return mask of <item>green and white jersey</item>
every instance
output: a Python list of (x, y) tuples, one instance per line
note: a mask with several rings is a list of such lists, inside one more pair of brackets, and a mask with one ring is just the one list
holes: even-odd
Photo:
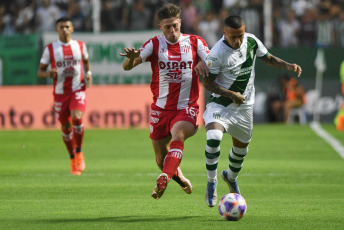
[[(231, 48), (224, 38), (224, 37), (217, 42), (211, 50), (206, 59), (206, 63), (209, 69), (211, 76), (216, 76), (215, 82), (221, 86), (232, 91), (239, 92), (245, 97), (245, 102), (242, 106), (254, 104), (255, 92), (254, 84), (255, 70), (254, 71), (256, 57), (262, 57), (268, 54), (268, 51), (261, 41), (252, 34), (246, 32), (241, 47), (238, 49)], [(223, 97), (217, 94), (213, 93), (210, 98), (209, 102), (214, 102), (224, 106), (237, 107), (230, 98)]]

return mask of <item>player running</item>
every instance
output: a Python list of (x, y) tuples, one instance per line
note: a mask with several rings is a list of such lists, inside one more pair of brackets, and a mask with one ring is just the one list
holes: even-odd
[(302, 70), (300, 66), (296, 64), (290, 64), (270, 54), (260, 40), (256, 38), (253, 34), (245, 33), (245, 24), (241, 17), (232, 15), (226, 18), (224, 24), (222, 31), (224, 36), (216, 43), (207, 57), (206, 63), (209, 69), (209, 76), (205, 77), (203, 83), (205, 88), (212, 92), (209, 102), (203, 115), (206, 127), (207, 144), (205, 149), (206, 165), (208, 180), (205, 196), (205, 201), (209, 207), (215, 206), (217, 202), (217, 194), (216, 190), (217, 182), (217, 166), (220, 155), (220, 144), (224, 132), (229, 133), (232, 137), (233, 146), (229, 154), (229, 165), (228, 170), (222, 171), (221, 176), (228, 186), (231, 193), (240, 193), (237, 183), (237, 177), (243, 165), (244, 158), (248, 152), (248, 146), (251, 140), (253, 125), (253, 108), (255, 92), (254, 83), (255, 74), (254, 70), (256, 57), (261, 58), (267, 65), (296, 72), (300, 75)]
[[(38, 71), (38, 76), (42, 78), (53, 78), (54, 111), (57, 115), (58, 119), (61, 124), (63, 140), (66, 146), (70, 156), (70, 161), (71, 173), (74, 175), (80, 175), (85, 168), (84, 159), (82, 149), (84, 131), (82, 118), (85, 111), (86, 101), (85, 80), (83, 70), (86, 72), (87, 86), (91, 86), (92, 80), (91, 66), (88, 57), (89, 57), (86, 46), (84, 42), (71, 39), (71, 35), (74, 30), (71, 20), (65, 17), (56, 20), (56, 29), (59, 39), (47, 45), (44, 50), (40, 63)], [(47, 69), (50, 64), (51, 66), (50, 70)]]
[(151, 61), (152, 74), (152, 78), (150, 87), (153, 94), (153, 101), (151, 107), (150, 135), (155, 153), (156, 162), (162, 172), (157, 179), (156, 185), (151, 196), (158, 200), (163, 194), (171, 178), (176, 181), (187, 194), (192, 193), (192, 186), (189, 180), (184, 177), (179, 166), (182, 159), (185, 140), (195, 134), (197, 130), (196, 122), (199, 109), (197, 102), (199, 95), (199, 81), (198, 74), (208, 71), (204, 62), (199, 63), (199, 59), (204, 61), (209, 51), (208, 46), (204, 40), (198, 36), (181, 33), (181, 18), (180, 20), (181, 9), (177, 6), (173, 4), (166, 4), (158, 10), (157, 14), (159, 21), (159, 27), (162, 31), (163, 35), (157, 36), (149, 40), (137, 51), (133, 48), (124, 48), (125, 54), (119, 54), (126, 57), (123, 63), (124, 70), (130, 70), (143, 62)]

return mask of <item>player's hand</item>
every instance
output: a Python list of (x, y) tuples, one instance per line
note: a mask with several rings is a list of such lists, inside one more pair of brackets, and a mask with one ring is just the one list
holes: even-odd
[(245, 97), (239, 92), (232, 92), (231, 98), (235, 104), (239, 106), (240, 105), (244, 103), (245, 101)]
[(298, 73), (298, 76), (299, 78), (302, 72), (302, 70), (300, 66), (296, 64), (291, 64), (291, 66), (290, 70)]
[(209, 74), (209, 70), (207, 66), (204, 61), (200, 61), (194, 68), (194, 72), (195, 71), (197, 75), (207, 76), (208, 78)]
[(119, 53), (120, 56), (124, 56), (128, 58), (133, 60), (134, 59), (138, 57), (139, 57), (140, 53), (140, 50), (137, 50), (136, 52), (135, 48), (124, 48), (125, 53), (123, 54), (124, 53)]
[(92, 74), (87, 73), (86, 76), (87, 81), (86, 86), (87, 88), (91, 86), (92, 86), (93, 81)]
[(57, 69), (53, 68), (55, 69), (50, 69), (49, 74), (49, 78), (54, 79), (58, 78), (57, 77)]

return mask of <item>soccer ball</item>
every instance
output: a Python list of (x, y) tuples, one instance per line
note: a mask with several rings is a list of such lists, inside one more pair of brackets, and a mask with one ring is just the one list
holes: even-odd
[(229, 193), (222, 197), (219, 203), (218, 207), (220, 215), (226, 220), (233, 221), (237, 221), (241, 219), (244, 215), (246, 211), (247, 207), (245, 199), (239, 194), (233, 193)]

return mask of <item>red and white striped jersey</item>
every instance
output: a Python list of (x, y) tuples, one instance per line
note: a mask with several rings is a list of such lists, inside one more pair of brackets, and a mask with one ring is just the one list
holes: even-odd
[(63, 43), (58, 40), (47, 45), (45, 48), (42, 56), (40, 62), (44, 64), (51, 64), (51, 68), (57, 68), (57, 78), (55, 78), (53, 83), (54, 89), (54, 94), (66, 94), (80, 90), (85, 90), (85, 82), (83, 72), (83, 60), (88, 59), (88, 54), (86, 45), (83, 41), (71, 40), (67, 43)]
[(179, 41), (173, 44), (166, 40), (165, 36), (161, 35), (153, 38), (146, 42), (140, 49), (140, 55), (143, 61), (151, 61), (152, 77), (150, 88), (153, 94), (153, 102), (159, 107), (168, 110), (181, 110), (197, 103), (199, 96), (199, 77), (193, 70), (201, 58), (204, 62), (209, 50), (208, 45), (201, 37), (194, 35), (181, 34)]

